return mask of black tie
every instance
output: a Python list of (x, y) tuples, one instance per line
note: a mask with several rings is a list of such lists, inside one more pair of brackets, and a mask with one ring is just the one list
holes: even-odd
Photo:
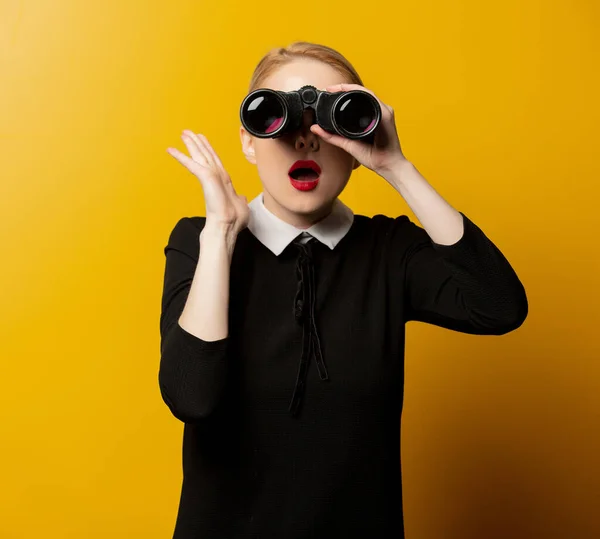
[(302, 343), (302, 349), (296, 383), (289, 409), (293, 417), (297, 415), (304, 393), (306, 382), (306, 377), (311, 357), (314, 355), (321, 380), (329, 379), (323, 357), (315, 320), (315, 303), (316, 295), (314, 273), (314, 263), (312, 252), (314, 238), (312, 238), (305, 244), (300, 243), (299, 239), (294, 242), (294, 246), (300, 251), (296, 266), (296, 272), (298, 280), (298, 285), (294, 305), (294, 315), (298, 323), (302, 325), (303, 332)]

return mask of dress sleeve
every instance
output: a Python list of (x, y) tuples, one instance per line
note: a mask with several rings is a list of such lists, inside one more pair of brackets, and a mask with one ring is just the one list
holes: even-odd
[(396, 234), (401, 234), (404, 247), (403, 262), (405, 267), (404, 277), (405, 321), (416, 320), (465, 333), (485, 335), (500, 335), (512, 331), (521, 326), (528, 314), (528, 301), (524, 287), (511, 265), (497, 247), (474, 223), (462, 214), (464, 227), (464, 234), (454, 245), (442, 245), (434, 243), (424, 229), (406, 219), (400, 220), (401, 225)]
[(160, 321), (160, 350), (159, 385), (162, 397), (174, 416), (185, 423), (197, 422), (209, 416), (216, 407), (225, 386), (227, 374), (227, 350), (228, 338), (215, 341), (205, 341), (189, 333), (180, 326), (178, 321), (186, 302), (198, 262), (200, 245), (199, 236), (206, 219), (184, 217), (178, 221), (171, 233), (164, 251), (166, 257)]

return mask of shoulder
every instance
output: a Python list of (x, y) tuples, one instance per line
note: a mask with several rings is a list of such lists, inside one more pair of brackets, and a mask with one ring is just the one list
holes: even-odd
[(198, 251), (199, 235), (206, 223), (206, 218), (201, 216), (185, 216), (180, 218), (171, 229), (165, 249), (165, 253), (169, 249), (176, 249), (188, 252), (189, 250)]
[(425, 231), (411, 220), (407, 215), (389, 216), (381, 214), (377, 214), (372, 216), (355, 215), (354, 220), (354, 226), (356, 229), (356, 238), (362, 241), (373, 242), (385, 246), (403, 244), (407, 246), (421, 241), (427, 237)]
[(201, 216), (184, 216), (179, 219), (172, 228), (169, 238), (185, 236), (201, 232), (206, 222), (206, 218)]

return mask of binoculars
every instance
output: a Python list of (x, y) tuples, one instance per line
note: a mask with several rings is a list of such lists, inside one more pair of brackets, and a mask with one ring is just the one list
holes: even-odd
[(360, 90), (353, 90), (332, 93), (320, 90), (309, 84), (297, 90), (286, 92), (263, 88), (252, 91), (244, 99), (240, 108), (240, 118), (245, 129), (252, 135), (259, 138), (276, 138), (299, 129), (302, 125), (304, 110), (310, 108), (314, 110), (316, 123), (328, 132), (352, 139), (360, 139), (366, 142), (372, 142), (375, 131), (381, 120), (381, 108), (376, 98), (367, 92)]

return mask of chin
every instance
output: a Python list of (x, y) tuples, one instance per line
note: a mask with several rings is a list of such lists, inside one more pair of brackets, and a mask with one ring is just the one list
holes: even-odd
[[(263, 189), (278, 207), (286, 213), (291, 214), (304, 218), (308, 221), (316, 221), (326, 216), (331, 209), (333, 203), (342, 189), (338, 189), (338, 187), (344, 187), (333, 183), (322, 177), (314, 190), (304, 191), (300, 191), (294, 188), (289, 181), (281, 182), (280, 178), (272, 182), (263, 182)], [(270, 183), (273, 188), (269, 189)]]
[(335, 197), (334, 197), (319, 190), (319, 185), (315, 190), (303, 192), (295, 190), (294, 188), (290, 186), (291, 192), (285, 195), (285, 204), (288, 210), (298, 214), (307, 215), (312, 215), (316, 213), (319, 213), (331, 205)]

